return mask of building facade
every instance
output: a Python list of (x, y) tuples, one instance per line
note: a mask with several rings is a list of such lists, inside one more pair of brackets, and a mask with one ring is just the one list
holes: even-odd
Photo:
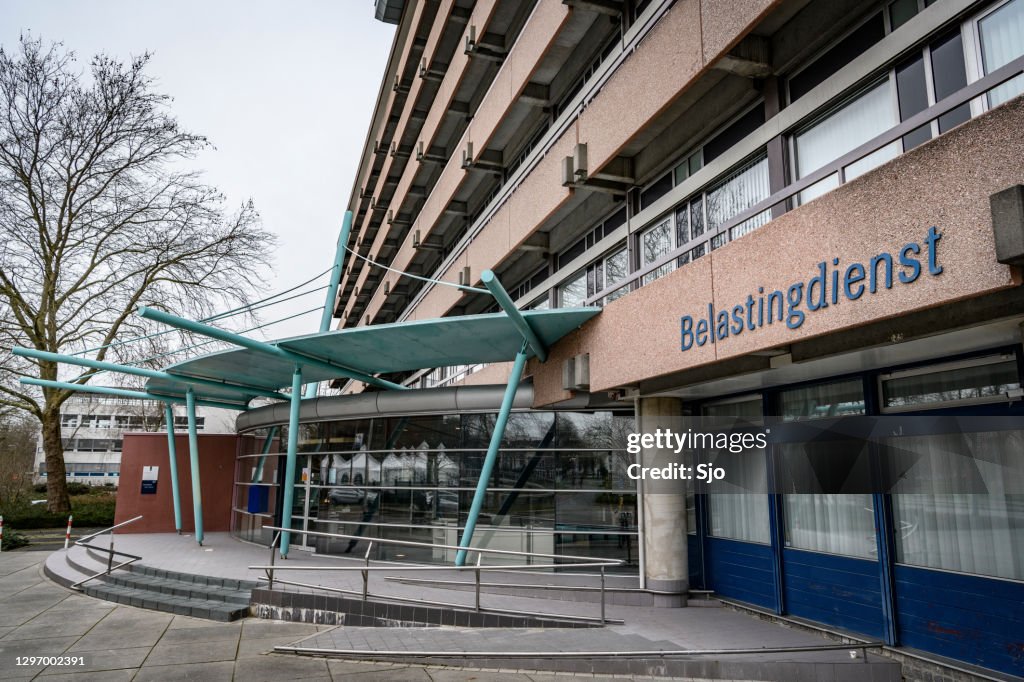
[[(121, 454), (124, 434), (130, 432), (165, 431), (163, 403), (142, 403), (138, 401), (106, 396), (81, 394), (72, 396), (62, 406), (61, 425), (67, 481), (96, 485), (110, 484), (119, 485)], [(197, 410), (197, 429), (205, 433), (234, 433), (234, 415), (231, 411), (200, 406)], [(35, 483), (45, 483), (47, 476), (41, 433), (37, 445), (34, 469)], [(183, 406), (175, 406), (175, 429), (184, 430), (187, 422)]]
[[(748, 0), (740, 3), (705, 0), (378, 0), (378, 17), (396, 24), (396, 36), (349, 202), (354, 231), (335, 311), (344, 328), (497, 311), (491, 296), (437, 283), (476, 285), (485, 269), (497, 273), (519, 308), (601, 306), (603, 312), (554, 346), (546, 363), (531, 359), (525, 421), (550, 424), (504, 451), (493, 533), (557, 548), (560, 534), (586, 536), (596, 554), (633, 552), (641, 587), (671, 595), (697, 588), (783, 616), (1004, 673), (1024, 675), (1024, 481), (1020, 477), (1024, 423), (1022, 339), (1024, 238), (1024, 0)], [(502, 384), (511, 373), (507, 364), (444, 367), (386, 378), (428, 391), (397, 411), (355, 406), (383, 395), (349, 381), (341, 398), (322, 399), (304, 415), (306, 448), (302, 524), (320, 515), (393, 533), (457, 534), (473, 482), (473, 463), (450, 452), (480, 448), (461, 432), (497, 405), (459, 405), (444, 388)], [(728, 417), (776, 430), (760, 455), (733, 465), (739, 491), (657, 494), (614, 473), (630, 463), (621, 443), (557, 442), (563, 422), (630, 419), (638, 431), (684, 427), (693, 416)], [(272, 502), (252, 501), (251, 488), (275, 483), (256, 451), (239, 462), (236, 530), (255, 539)], [(848, 491), (839, 484), (789, 491), (778, 485), (779, 471), (817, 473), (819, 464), (847, 456), (876, 484)], [(885, 431), (867, 451), (850, 454), (842, 438), (818, 436), (837, 418), (873, 418)], [(244, 416), (239, 427), (266, 435), (288, 421), (279, 407)], [(534, 481), (541, 501), (510, 526), (510, 510)], [(877, 485), (898, 457), (910, 457), (900, 485)], [(656, 462), (663, 453), (644, 447), (635, 463)], [(552, 452), (545, 457), (515, 460), (517, 450)], [(978, 487), (962, 488), (968, 469)], [(607, 450), (585, 462), (581, 452)]]

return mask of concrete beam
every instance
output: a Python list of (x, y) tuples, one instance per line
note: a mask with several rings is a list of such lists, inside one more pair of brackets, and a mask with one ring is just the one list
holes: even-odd
[(733, 49), (714, 64), (713, 68), (746, 78), (764, 78), (773, 74), (771, 41), (765, 37), (754, 35), (747, 35)]

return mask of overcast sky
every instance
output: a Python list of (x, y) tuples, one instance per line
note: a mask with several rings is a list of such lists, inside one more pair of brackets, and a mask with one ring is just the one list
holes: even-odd
[[(373, 0), (88, 0), (0, 0), (0, 44), (9, 49), (15, 47), (21, 31), (62, 43), (77, 54), (79, 66), (86, 67), (90, 56), (100, 51), (124, 59), (147, 51), (153, 54), (149, 69), (161, 91), (174, 97), (173, 112), (186, 128), (208, 137), (217, 149), (198, 158), (195, 165), (206, 171), (206, 180), (224, 191), (232, 207), (252, 197), (267, 228), (280, 236), (271, 291), (284, 289), (330, 267), (335, 244), (393, 36), (394, 26), (375, 21)], [(266, 330), (272, 338), (317, 331), (318, 312)], [(267, 309), (265, 321), (310, 308), (323, 303), (323, 293)]]

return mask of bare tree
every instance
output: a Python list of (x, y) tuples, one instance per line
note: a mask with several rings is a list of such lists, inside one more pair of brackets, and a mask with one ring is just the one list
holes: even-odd
[[(52, 352), (78, 352), (100, 360), (119, 357), (115, 340), (144, 330), (133, 311), (141, 303), (197, 318), (224, 304), (245, 302), (260, 280), (273, 239), (261, 226), (251, 201), (232, 214), (226, 211), (223, 196), (183, 163), (210, 146), (206, 139), (183, 129), (169, 110), (170, 97), (157, 91), (146, 71), (148, 54), (124, 63), (104, 55), (94, 56), (85, 74), (75, 68), (73, 55), (58, 45), (23, 36), (16, 51), (0, 51), (0, 348), (0, 403), (27, 411), (41, 422), (48, 478), (48, 507), (51, 512), (69, 511), (60, 428), (60, 406), (71, 394), (65, 390), (27, 391), (15, 381), (19, 373), (54, 381), (59, 378), (55, 362), (24, 362), (7, 352), (19, 345)], [(87, 373), (72, 379), (83, 384), (93, 376)]]

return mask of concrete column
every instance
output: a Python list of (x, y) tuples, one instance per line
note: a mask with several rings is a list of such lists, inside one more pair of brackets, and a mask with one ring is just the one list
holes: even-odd
[[(653, 591), (675, 593), (665, 599), (665, 606), (685, 606), (688, 587), (688, 560), (685, 482), (677, 480), (644, 480), (642, 501), (644, 562), (643, 568), (646, 588)], [(655, 434), (658, 429), (669, 429), (677, 433), (685, 430), (682, 417), (682, 401), (675, 398), (641, 398), (636, 401), (637, 430), (641, 433)], [(670, 448), (644, 448), (639, 455), (640, 466), (661, 468), (684, 461), (683, 454), (678, 455)]]

